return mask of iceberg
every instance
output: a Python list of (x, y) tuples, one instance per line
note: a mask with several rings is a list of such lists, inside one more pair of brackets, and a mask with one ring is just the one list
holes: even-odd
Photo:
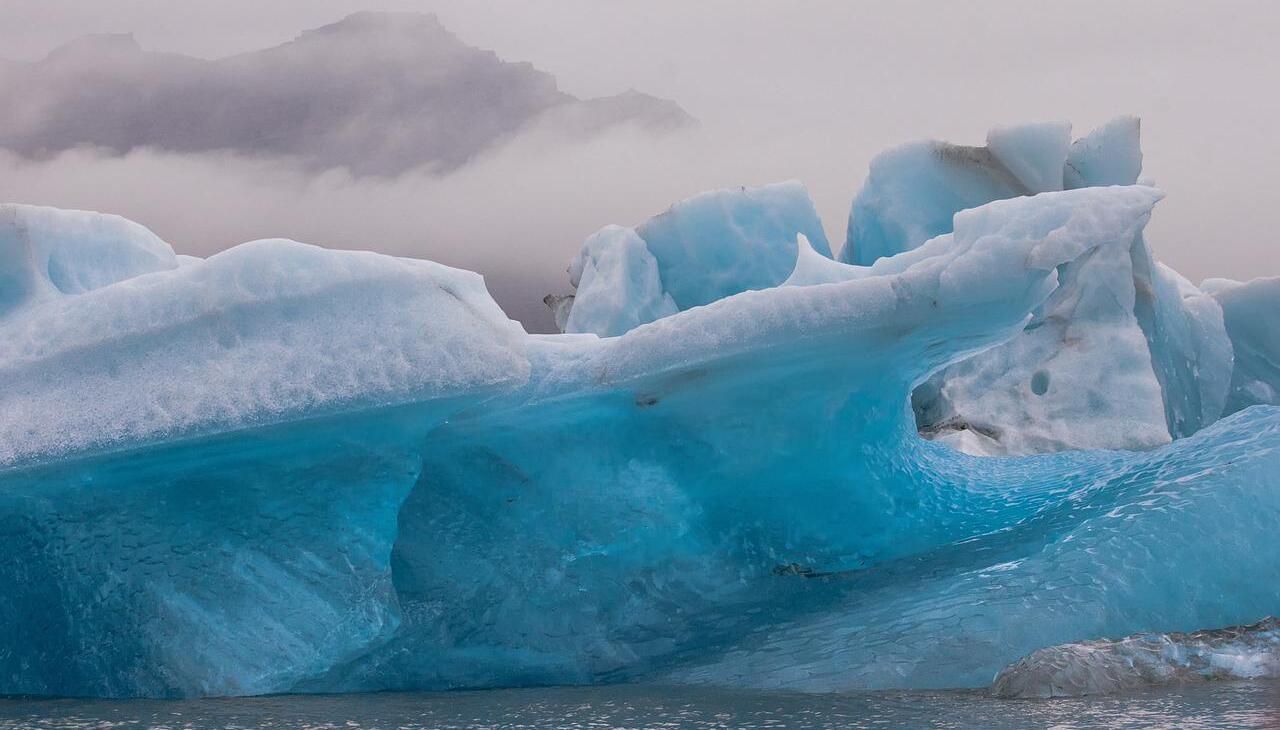
[(1051, 123), (993, 130), (988, 136), (986, 147), (971, 147), (936, 141), (915, 142), (880, 154), (871, 162), (869, 175), (854, 201), (849, 218), (847, 238), (839, 257), (846, 263), (867, 265), (878, 259), (915, 248), (932, 238), (952, 231), (952, 217), (960, 211), (1002, 199), (1063, 189), (1062, 176), (1070, 141), (1070, 125)]
[(1229, 393), (1224, 408), (1225, 412), (1230, 413), (1258, 404), (1280, 405), (1280, 337), (1275, 324), (1280, 320), (1280, 277), (1258, 278), (1246, 283), (1220, 279), (1209, 279), (1202, 283), (1202, 288), (1220, 304), (1234, 354), (1233, 369), (1230, 378)]
[[(1003, 667), (1046, 647), (1149, 632), (1245, 625), (1275, 613), (1280, 560), (1272, 534), (1280, 513), (1280, 406), (1254, 405), (1222, 418), (1243, 379), (1266, 378), (1262, 357), (1231, 360), (1229, 347), (1264, 353), (1270, 331), (1248, 327), (1263, 285), (1227, 285), (1204, 292), (1144, 257), (1141, 232), (1162, 193), (1144, 185), (1088, 186), (994, 200), (953, 214), (948, 231), (863, 267), (833, 260), (801, 187), (787, 184), (768, 193), (711, 193), (636, 228), (608, 227), (589, 239), (571, 272), (578, 287), (561, 335), (531, 335), (501, 312), (476, 274), (421, 261), (265, 239), (205, 258), (181, 257), (140, 226), (87, 213), (18, 209), (0, 239), (0, 271), (27, 287), (0, 312), (0, 537), (0, 694), (175, 697), (646, 681), (820, 690), (986, 686)], [(956, 367), (1020, 383), (1003, 394), (1033, 454), (979, 458), (922, 437), (911, 394)], [(1073, 149), (1032, 135), (993, 136), (1003, 166), (1027, 176)], [(1047, 448), (1043, 433), (1074, 420), (1097, 441), (1087, 450)], [(1081, 151), (1089, 176), (1111, 163)]]
[(562, 331), (613, 336), (681, 310), (703, 305), (744, 291), (778, 286), (791, 274), (797, 255), (796, 236), (803, 233), (824, 256), (832, 256), (824, 231), (808, 193), (798, 181), (748, 188), (709, 191), (677, 204), (633, 229), (610, 225), (587, 239), (569, 267), (570, 283), (576, 289)]
[(646, 243), (634, 229), (617, 226), (608, 226), (587, 239), (579, 256), (571, 263), (570, 274), (575, 293), (568, 303), (568, 313), (556, 312), (557, 319), (564, 319), (562, 331), (610, 336), (624, 333), (642, 324), (656, 320), (679, 311), (670, 293), (664, 288), (657, 262)]

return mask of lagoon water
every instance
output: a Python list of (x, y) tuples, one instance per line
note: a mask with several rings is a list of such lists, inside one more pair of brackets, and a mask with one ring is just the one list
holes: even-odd
[(1147, 728), (1212, 729), (1280, 727), (1280, 683), (1263, 681), (1209, 683), (1094, 698), (1042, 700), (996, 700), (979, 691), (814, 694), (768, 691), (729, 691), (687, 687), (623, 686), (571, 687), (452, 692), (343, 695), (286, 695), (250, 698), (186, 700), (99, 700), (0, 698), (0, 730), (38, 730), (56, 728), (151, 728), (171, 730), (327, 729), (334, 728), (407, 730), (481, 728), (562, 728), (567, 730), (639, 728), (1049, 728), (1060, 730), (1094, 728)]

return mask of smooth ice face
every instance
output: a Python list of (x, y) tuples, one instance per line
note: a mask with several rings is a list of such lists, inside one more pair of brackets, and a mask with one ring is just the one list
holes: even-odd
[(793, 181), (756, 188), (710, 191), (684, 201), (633, 229), (609, 226), (588, 238), (569, 268), (571, 284), (577, 288), (564, 331), (612, 336), (673, 313), (745, 291), (777, 286), (790, 275), (796, 259), (796, 236), (803, 233), (817, 250), (830, 258), (830, 247), (809, 195), (800, 183)]
[(1068, 153), (1064, 170), (1064, 186), (1069, 189), (1094, 186), (1131, 185), (1137, 182), (1142, 169), (1142, 154), (1140, 144), (1140, 119), (1132, 116), (1122, 116), (1112, 120), (1072, 143)]
[(26, 205), (4, 204), (0, 206), (0, 318), (15, 309), (52, 297), (80, 294), (142, 274), (175, 268), (177, 264), (172, 248), (146, 228), (118, 216)]
[(1221, 305), (1226, 328), (1235, 352), (1234, 365), (1225, 411), (1229, 413), (1257, 404), (1280, 405), (1280, 330), (1276, 327), (1280, 319), (1280, 277), (1254, 279), (1246, 284), (1218, 278), (1207, 280), (1202, 285)]
[(1062, 168), (1067, 158), (1070, 141), (1071, 124), (1063, 122), (1045, 123), (993, 129), (988, 133), (986, 146), (991, 155), (1023, 185), (1029, 194), (1063, 190)]
[(389, 563), (400, 506), (419, 476), (421, 442), (450, 409), (423, 404), (332, 419), (311, 420), (0, 471), (0, 533), (6, 552), (0, 563), (0, 643), (0, 689), (3, 693), (156, 697), (264, 694), (296, 686), (388, 640), (401, 620)]
[(1185, 437), (1212, 423), (1229, 411), (1225, 411), (1235, 351), (1224, 324), (1223, 309), (1213, 297), (1200, 290), (1172, 269), (1156, 261), (1140, 238), (1133, 250), (1133, 267), (1136, 295), (1134, 312), (1146, 336), (1156, 377), (1160, 384), (1168, 429), (1173, 438)]
[(578, 258), (571, 265), (570, 274), (575, 293), (562, 331), (573, 333), (593, 333), (603, 336), (619, 335), (637, 326), (675, 313), (678, 309), (668, 292), (664, 290), (656, 259), (634, 229), (608, 225), (587, 239)]
[(1144, 633), (1117, 640), (1102, 639), (1050, 647), (1037, 651), (1002, 670), (993, 683), (992, 691), (997, 697), (1016, 698), (1070, 697), (1139, 689), (1155, 685), (1229, 679), (1280, 678), (1280, 620), (1270, 617), (1255, 624), (1183, 633)]

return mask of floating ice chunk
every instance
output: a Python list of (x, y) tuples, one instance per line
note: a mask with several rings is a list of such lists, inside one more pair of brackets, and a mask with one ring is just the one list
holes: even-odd
[(1113, 119), (1072, 143), (1063, 177), (1067, 188), (1081, 188), (1111, 185), (1132, 185), (1138, 182), (1138, 176), (1142, 174), (1141, 121), (1136, 117), (1125, 116)]
[(614, 335), (645, 322), (744, 291), (775, 286), (783, 282), (795, 266), (797, 234), (804, 234), (818, 252), (830, 257), (830, 248), (820, 221), (805, 188), (797, 181), (750, 188), (710, 191), (673, 205), (669, 210), (630, 230), (611, 225), (589, 238), (570, 266), (571, 284), (580, 287), (588, 269), (592, 271), (587, 290), (578, 288), (567, 319), (567, 331)]
[[(1055, 288), (1057, 267), (1097, 240), (1136, 227), (1157, 194), (1144, 188), (1121, 188), (1006, 200), (988, 214), (965, 215), (952, 234), (864, 270), (833, 263), (832, 268), (863, 273), (850, 280), (745, 292), (637, 327), (618, 338), (545, 336), (530, 341), (530, 387), (495, 399), (434, 432), (420, 485), (405, 502), (394, 562), (404, 621), (393, 640), (338, 673), (341, 689), (374, 689), (385, 685), (447, 687), (666, 677), (672, 662), (703, 662), (812, 610), (838, 621), (844, 605), (822, 609), (848, 572), (919, 554), (1027, 519), (1062, 498), (1061, 470), (1090, 485), (1101, 476), (1080, 471), (1081, 457), (1065, 455), (1062, 470), (997, 469), (919, 440), (905, 405), (910, 385), (941, 364), (1021, 332), (1027, 314)], [(851, 645), (848, 636), (809, 642), (834, 662)], [(727, 671), (709, 678), (712, 683), (736, 684), (756, 678)], [(1003, 664), (986, 654), (984, 682)]]
[(575, 298), (573, 294), (559, 295), (553, 294), (549, 294), (543, 297), (544, 304), (551, 310), (555, 327), (558, 332), (563, 333), (566, 331), (567, 324), (570, 312)]
[(995, 696), (1005, 698), (1033, 698), (1072, 697), (1109, 693), (1157, 685), (1206, 680), (1280, 678), (1280, 620), (1270, 617), (1254, 624), (1186, 633), (1143, 633), (1117, 640), (1103, 639), (1056, 646), (1038, 650), (1002, 670), (993, 682), (992, 691)]
[(985, 147), (969, 147), (936, 141), (916, 142), (880, 154), (871, 162), (869, 175), (852, 204), (846, 241), (840, 255), (841, 261), (862, 265), (915, 248), (928, 239), (952, 231), (952, 218), (957, 212), (1001, 199), (1062, 189), (1062, 172), (1069, 141), (1070, 126), (1064, 123), (1047, 123), (993, 130)]
[(178, 264), (170, 246), (143, 226), (115, 215), (4, 203), (0, 208), (0, 318), (19, 307), (54, 296), (79, 294), (146, 273), (175, 268)]
[(1221, 305), (1226, 328), (1234, 349), (1234, 366), (1225, 411), (1229, 413), (1257, 404), (1280, 405), (1280, 324), (1280, 277), (1254, 279), (1246, 284), (1218, 278), (1207, 280), (1201, 284)]
[(641, 324), (673, 314), (678, 310), (670, 294), (664, 290), (656, 260), (635, 230), (614, 225), (605, 227), (587, 239), (580, 254), (571, 265), (570, 276), (576, 291), (565, 320), (564, 333), (593, 333), (603, 336), (619, 335)]
[(797, 180), (748, 189), (710, 191), (673, 205), (669, 210), (641, 224), (635, 229), (657, 261), (664, 287), (681, 310), (701, 305), (747, 290), (768, 288), (783, 282), (792, 270), (796, 253), (796, 234), (803, 233), (818, 252), (829, 257), (831, 253), (821, 222), (805, 188)]

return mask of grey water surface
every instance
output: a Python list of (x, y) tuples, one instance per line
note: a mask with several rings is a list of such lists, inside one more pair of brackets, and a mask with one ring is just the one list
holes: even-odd
[(640, 728), (1136, 728), (1280, 728), (1280, 682), (1210, 682), (1113, 696), (1044, 700), (999, 700), (981, 691), (914, 692), (881, 692), (830, 694), (637, 686), (566, 687), (454, 692), (335, 695), (288, 695), (248, 698), (184, 700), (112, 700), (0, 698), (0, 730), (62, 728), (163, 728), (172, 730), (309, 728), (313, 729), (542, 728), (589, 729)]

